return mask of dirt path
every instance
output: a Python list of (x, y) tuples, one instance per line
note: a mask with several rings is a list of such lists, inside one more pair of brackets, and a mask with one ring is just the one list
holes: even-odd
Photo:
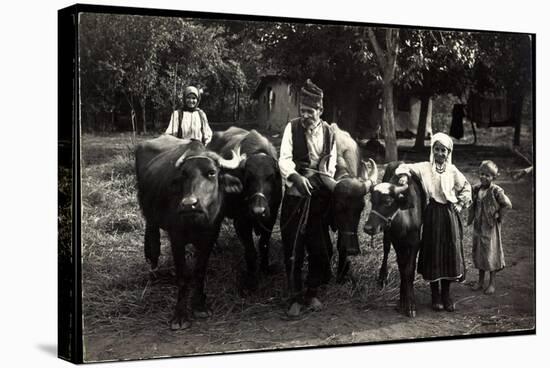
[(282, 313), (283, 306), (276, 302), (270, 305), (258, 305), (257, 318), (241, 320), (237, 317), (224, 317), (222, 323), (217, 323), (216, 314), (208, 321), (196, 321), (189, 331), (171, 332), (163, 322), (152, 331), (118, 332), (101, 333), (89, 335), (86, 341), (87, 355), (90, 360), (110, 360), (122, 357), (129, 359), (238, 351), (346, 344), (446, 336), (453, 336), (523, 330), (533, 328), (535, 324), (534, 295), (534, 243), (533, 234), (525, 230), (531, 226), (529, 213), (532, 203), (525, 197), (527, 182), (520, 185), (503, 185), (512, 198), (515, 208), (510, 213), (503, 230), (508, 267), (498, 274), (497, 292), (490, 297), (478, 292), (472, 292), (467, 284), (475, 279), (476, 275), (470, 264), (470, 273), (465, 284), (452, 286), (457, 308), (456, 313), (434, 312), (429, 307), (429, 287), (419, 279), (416, 285), (418, 317), (410, 320), (394, 311), (397, 295), (389, 302), (356, 303), (345, 300), (325, 300), (326, 308), (320, 312), (307, 314), (301, 321), (286, 321)]

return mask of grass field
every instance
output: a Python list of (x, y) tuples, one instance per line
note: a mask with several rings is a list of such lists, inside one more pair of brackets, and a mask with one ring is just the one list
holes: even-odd
[[(442, 336), (529, 329), (534, 326), (534, 198), (533, 181), (529, 178), (516, 182), (511, 179), (510, 173), (527, 165), (509, 149), (511, 139), (510, 132), (505, 129), (478, 137), (481, 146), (458, 145), (453, 156), (455, 163), (471, 182), (477, 182), (475, 175), (481, 159), (493, 159), (503, 171), (498, 181), (510, 196), (514, 205), (503, 231), (508, 267), (499, 274), (497, 293), (492, 297), (471, 293), (465, 285), (456, 286), (458, 311), (453, 314), (438, 314), (428, 309), (429, 288), (417, 277), (418, 318), (410, 320), (393, 311), (399, 295), (399, 278), (392, 250), (388, 285), (381, 291), (375, 286), (382, 255), (381, 235), (371, 238), (361, 231), (359, 237), (362, 254), (352, 258), (352, 279), (341, 285), (331, 282), (320, 295), (327, 308), (321, 312), (308, 314), (300, 321), (284, 320), (286, 289), (278, 223), (272, 238), (270, 260), (275, 267), (274, 275), (261, 279), (259, 291), (251, 295), (243, 295), (239, 287), (240, 270), (244, 269), (243, 250), (230, 223), (225, 221), (209, 264), (206, 282), (206, 291), (213, 316), (206, 321), (196, 321), (188, 331), (169, 331), (168, 321), (172, 314), (176, 296), (176, 289), (168, 239), (162, 234), (162, 253), (159, 271), (152, 275), (143, 255), (144, 222), (137, 203), (134, 170), (133, 147), (129, 133), (105, 136), (85, 135), (82, 139), (82, 199), (83, 301), (86, 354), (87, 360), (133, 359), (146, 357), (205, 353), (393, 340), (403, 338)], [(428, 151), (418, 153), (410, 150), (411, 141), (401, 141), (400, 157), (408, 161), (426, 160)], [(470, 258), (471, 232), (466, 229), (464, 242), (470, 282), (475, 277)], [(370, 210), (368, 204), (360, 222), (360, 231)], [(528, 141), (524, 152), (533, 154)], [(530, 140), (530, 132), (526, 131), (523, 136)], [(381, 178), (384, 166), (379, 166)]]

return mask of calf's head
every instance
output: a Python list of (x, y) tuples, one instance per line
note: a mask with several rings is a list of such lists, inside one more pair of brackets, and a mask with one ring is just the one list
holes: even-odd
[(408, 208), (408, 199), (406, 193), (408, 189), (408, 185), (396, 185), (384, 182), (373, 187), (370, 200), (372, 206), (366, 223), (364, 227), (365, 232), (370, 235), (374, 235), (377, 233), (390, 227), (394, 217), (399, 209), (404, 209)]

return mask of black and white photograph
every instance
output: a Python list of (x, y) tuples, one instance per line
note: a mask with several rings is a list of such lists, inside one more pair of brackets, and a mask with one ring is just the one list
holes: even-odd
[(59, 357), (70, 361), (95, 362), (321, 348), (526, 335), (536, 334), (535, 216), (536, 138), (535, 59), (538, 41), (535, 33), (285, 17), (83, 5), (59, 11), (60, 43), (74, 46), (65, 59), (59, 51), (59, 78), (69, 75), (68, 88), (59, 87), (59, 98), (69, 91), (69, 103), (60, 103), (58, 175), (59, 267)]

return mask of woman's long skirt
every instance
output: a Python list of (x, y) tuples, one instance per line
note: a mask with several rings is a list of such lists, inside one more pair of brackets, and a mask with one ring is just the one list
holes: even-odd
[(442, 279), (464, 281), (466, 272), (462, 244), (463, 232), (462, 223), (458, 213), (453, 208), (451, 203), (443, 204), (431, 200), (425, 211), (423, 224), (422, 237), (422, 243), (419, 256), (418, 265), (418, 271), (426, 281), (434, 282)]

